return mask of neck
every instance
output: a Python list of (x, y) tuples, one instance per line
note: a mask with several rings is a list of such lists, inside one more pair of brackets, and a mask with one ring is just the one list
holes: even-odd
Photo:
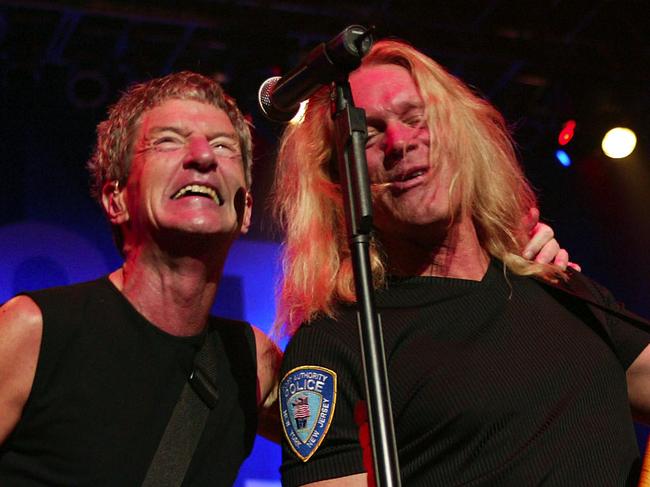
[(176, 336), (192, 336), (200, 333), (205, 329), (211, 306), (213, 304), (225, 261), (227, 249), (218, 255), (214, 253), (199, 255), (171, 255), (162, 251), (158, 248), (133, 248), (128, 251), (124, 265), (110, 275), (110, 279), (136, 309), (140, 313), (149, 321), (163, 331)]
[(485, 276), (489, 262), (489, 255), (481, 246), (474, 226), (469, 217), (460, 217), (460, 221), (456, 222), (449, 228), (445, 222), (444, 230), (437, 232), (433, 228), (425, 238), (411, 238), (403, 235), (387, 234), (381, 234), (380, 239), (388, 260), (389, 272), (399, 276), (433, 276), (473, 280), (479, 281)]

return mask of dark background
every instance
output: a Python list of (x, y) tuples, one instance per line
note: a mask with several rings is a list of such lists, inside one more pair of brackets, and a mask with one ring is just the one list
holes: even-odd
[[(281, 2), (242, 0), (45, 2), (26, 0), (0, 3), (0, 75), (2, 162), (0, 185), (0, 224), (28, 218), (63, 220), (73, 225), (96, 227), (101, 215), (87, 196), (87, 176), (83, 167), (93, 145), (95, 124), (103, 118), (106, 108), (128, 84), (184, 68), (217, 75), (256, 124), (255, 219), (251, 239), (277, 239), (263, 204), (271, 181), (278, 129), (261, 118), (255, 103), (260, 82), (295, 65), (316, 43), (329, 39), (349, 24), (377, 25), (379, 35), (406, 38), (491, 99), (505, 114), (512, 127), (526, 171), (539, 193), (543, 219), (553, 225), (561, 242), (588, 273), (602, 280), (635, 311), (648, 313), (650, 254), (648, 137), (650, 125), (650, 8), (647, 1), (429, 1), (337, 2), (318, 0)], [(598, 146), (606, 126), (613, 123), (633, 126), (640, 139), (635, 154), (623, 161), (606, 160)], [(566, 169), (553, 160), (558, 130), (568, 117), (578, 120), (577, 135), (569, 147), (575, 164)]]
[[(120, 264), (99, 208), (88, 196), (85, 164), (94, 144), (94, 128), (127, 84), (187, 68), (218, 77), (255, 123), (256, 163), (254, 174), (255, 218), (248, 240), (279, 241), (281, 236), (273, 229), (265, 199), (270, 187), (279, 128), (263, 120), (256, 106), (257, 89), (264, 78), (290, 70), (316, 43), (328, 40), (349, 24), (376, 25), (378, 35), (405, 38), (484, 94), (504, 113), (513, 130), (527, 174), (539, 193), (542, 218), (554, 228), (559, 240), (585, 272), (610, 288), (632, 310), (650, 317), (650, 223), (650, 164), (648, 160), (650, 136), (650, 6), (646, 0), (610, 1), (376, 1), (287, 0), (280, 2), (247, 0), (121, 1), (55, 2), (54, 1), (0, 1), (0, 228), (23, 221), (51, 222), (90, 236), (111, 267)], [(607, 160), (600, 150), (600, 139), (608, 126), (623, 124), (635, 130), (639, 139), (636, 151), (624, 161)], [(574, 165), (565, 169), (553, 159), (559, 130), (568, 117), (577, 120), (576, 136), (568, 147)]]

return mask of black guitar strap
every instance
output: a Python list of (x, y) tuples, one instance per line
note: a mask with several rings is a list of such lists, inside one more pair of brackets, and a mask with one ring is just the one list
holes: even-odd
[(614, 316), (650, 332), (650, 321), (622, 308), (612, 306), (599, 302), (594, 299), (594, 294), (601, 294), (593, 282), (579, 274), (569, 267), (567, 271), (570, 277), (569, 281), (565, 282), (561, 280), (557, 282), (550, 282), (545, 279), (537, 279), (538, 281), (547, 286), (560, 291), (584, 302), (589, 305), (592, 311), (598, 317), (599, 311)]
[(212, 334), (208, 333), (204, 343), (195, 358), (193, 371), (184, 386), (167, 425), (142, 485), (144, 487), (177, 487), (181, 486), (211, 410), (216, 406), (219, 398), (216, 387), (217, 359), (217, 353)]

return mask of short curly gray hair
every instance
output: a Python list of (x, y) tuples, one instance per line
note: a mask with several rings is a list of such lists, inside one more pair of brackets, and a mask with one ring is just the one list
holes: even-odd
[(117, 181), (121, 184), (125, 183), (130, 170), (135, 131), (143, 113), (170, 99), (190, 99), (211, 104), (226, 112), (236, 131), (241, 150), (247, 188), (251, 186), (252, 156), (252, 139), (248, 123), (238, 108), (234, 99), (228, 96), (216, 81), (203, 75), (187, 71), (182, 71), (131, 86), (108, 111), (108, 119), (100, 123), (97, 128), (97, 142), (94, 152), (87, 165), (91, 176), (91, 194), (100, 201), (103, 186), (109, 181)]
[[(234, 99), (227, 95), (216, 80), (194, 72), (182, 71), (131, 86), (108, 111), (108, 118), (97, 126), (97, 142), (93, 153), (87, 164), (91, 177), (91, 193), (101, 204), (102, 190), (107, 181), (116, 181), (124, 187), (130, 171), (135, 133), (142, 114), (170, 99), (183, 99), (204, 102), (223, 110), (227, 114), (235, 129), (240, 147), (247, 189), (250, 189), (252, 181), (252, 140), (249, 124), (238, 108)], [(120, 228), (114, 225), (112, 229), (116, 246), (122, 252), (123, 236)]]

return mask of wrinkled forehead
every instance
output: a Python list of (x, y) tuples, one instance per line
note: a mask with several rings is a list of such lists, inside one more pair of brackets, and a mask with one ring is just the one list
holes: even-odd
[(421, 95), (410, 73), (404, 67), (393, 64), (373, 64), (360, 67), (350, 75), (350, 83), (355, 104), (371, 113), (377, 110), (393, 110), (407, 106), (419, 106), (423, 104)]
[(172, 130), (180, 134), (187, 135), (198, 133), (209, 137), (217, 134), (228, 135), (237, 140), (237, 133), (229, 116), (224, 110), (209, 103), (197, 100), (172, 98), (164, 101), (143, 112), (139, 118), (136, 126), (135, 137), (138, 141), (146, 138), (154, 132), (159, 132), (166, 129)]

